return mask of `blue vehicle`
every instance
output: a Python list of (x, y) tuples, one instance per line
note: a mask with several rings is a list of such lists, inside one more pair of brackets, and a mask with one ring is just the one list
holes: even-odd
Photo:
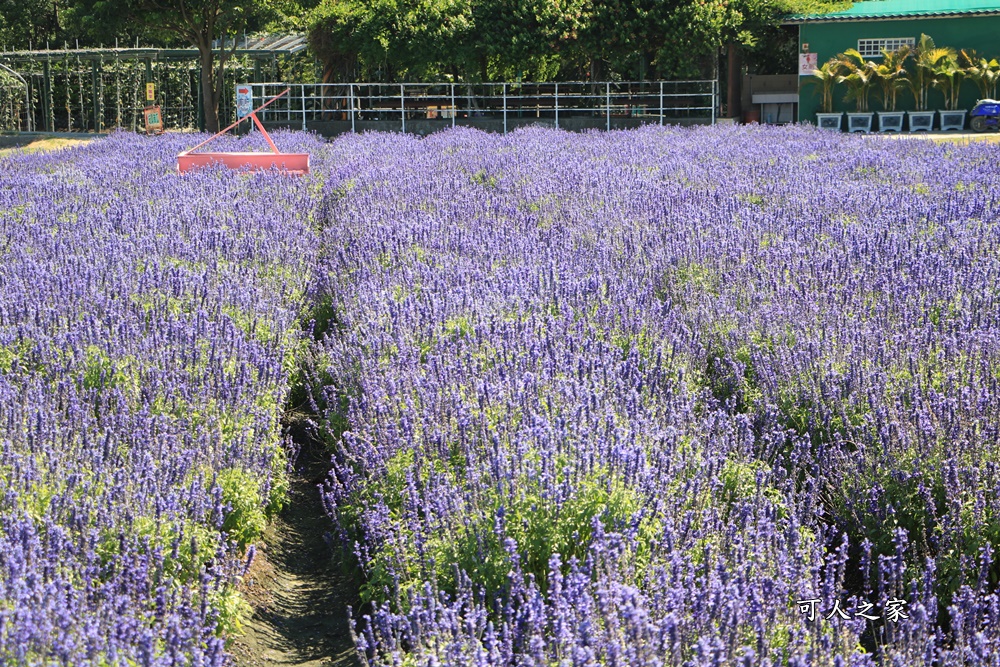
[(988, 99), (984, 99), (979, 101), (970, 113), (970, 125), (972, 130), (976, 132), (984, 132), (988, 130), (1000, 131), (1000, 101)]

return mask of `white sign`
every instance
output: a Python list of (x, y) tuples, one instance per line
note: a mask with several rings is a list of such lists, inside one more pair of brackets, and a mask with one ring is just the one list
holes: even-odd
[(252, 90), (249, 85), (237, 85), (236, 90), (236, 102), (237, 118), (241, 119), (250, 114), (253, 109), (253, 97)]
[(807, 76), (812, 75), (814, 70), (818, 69), (818, 54), (814, 53), (799, 53), (799, 76)]

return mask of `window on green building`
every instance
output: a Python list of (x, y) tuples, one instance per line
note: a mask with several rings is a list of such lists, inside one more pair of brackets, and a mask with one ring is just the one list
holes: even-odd
[(904, 45), (912, 47), (915, 45), (915, 37), (901, 37), (899, 38), (887, 38), (859, 39), (857, 50), (864, 57), (871, 58), (880, 56), (883, 49), (892, 52)]

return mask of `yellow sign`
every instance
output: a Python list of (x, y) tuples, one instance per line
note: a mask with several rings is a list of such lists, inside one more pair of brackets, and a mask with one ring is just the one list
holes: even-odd
[(153, 101), (155, 98), (155, 83), (146, 83), (146, 101)]

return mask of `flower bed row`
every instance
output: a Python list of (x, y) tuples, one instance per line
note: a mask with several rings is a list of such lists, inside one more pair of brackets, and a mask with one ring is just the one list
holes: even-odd
[(579, 135), (532, 129), (501, 138), (465, 130), (418, 139), (373, 135), (343, 139), (351, 154), (340, 175), (330, 180), (327, 250), (311, 291), (327, 308), (314, 380), (335, 465), (323, 492), (330, 516), (365, 573), (356, 641), (371, 665), (422, 664), (745, 665), (987, 664), (1000, 648), (994, 543), (1000, 536), (995, 425), (998, 421), (996, 285), (1000, 244), (1000, 173), (986, 148), (904, 144), (860, 144), (811, 129), (718, 128)]
[[(317, 180), (215, 171), (178, 177), (174, 157), (191, 139), (119, 134), (84, 147), (43, 155), (15, 154), (2, 160), (0, 201), (0, 663), (88, 665), (220, 665), (225, 662), (224, 635), (235, 630), (243, 605), (233, 585), (242, 565), (244, 548), (260, 535), (268, 514), (283, 503), (286, 456), (278, 419), (289, 386), (291, 359), (300, 344), (298, 310), (316, 248), (309, 215), (319, 206)], [(302, 145), (322, 163), (323, 145), (310, 138), (284, 139)]]

